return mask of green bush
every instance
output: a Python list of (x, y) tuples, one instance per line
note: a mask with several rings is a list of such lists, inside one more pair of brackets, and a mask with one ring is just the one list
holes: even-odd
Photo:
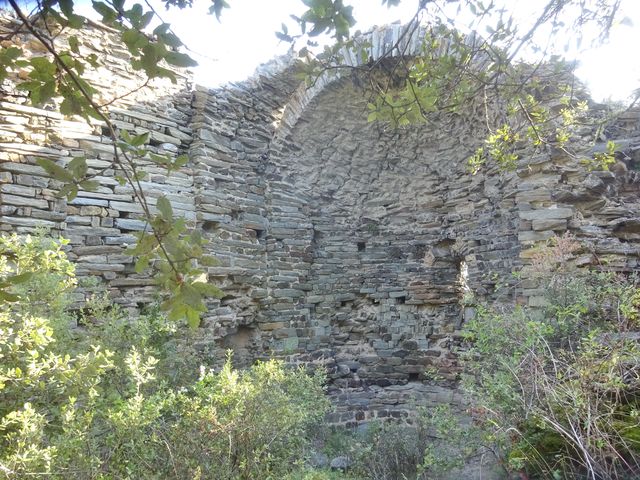
[(296, 471), (285, 476), (282, 480), (357, 480), (363, 477), (354, 476), (340, 471), (323, 469), (323, 470), (307, 468)]
[(476, 319), (466, 326), (466, 335), (472, 343), (467, 364), (470, 374), (465, 385), (474, 395), (476, 419), (487, 431), (502, 454), (504, 464), (509, 470), (531, 478), (629, 479), (640, 477), (640, 346), (637, 335), (640, 301), (637, 277), (574, 268), (572, 261), (582, 246), (566, 235), (540, 250), (533, 260), (539, 283), (547, 288), (547, 306), (543, 309), (518, 308), (506, 313), (481, 308)]
[(467, 424), (463, 416), (453, 411), (448, 404), (432, 408), (418, 407), (416, 416), (412, 418), (410, 423), (388, 421), (384, 422), (370, 422), (365, 431), (357, 431), (347, 428), (335, 428), (321, 437), (324, 452), (331, 457), (345, 455), (352, 462), (348, 472), (355, 478), (377, 480), (423, 480), (441, 478), (457, 478), (446, 476), (453, 470), (463, 467), (469, 459), (481, 451), (484, 432), (472, 425)]
[[(302, 472), (301, 465), (308, 448), (311, 430), (323, 417), (328, 406), (322, 391), (323, 375), (310, 375), (301, 369), (291, 369), (277, 361), (262, 362), (245, 371), (233, 370), (230, 355), (221, 371), (198, 368), (195, 356), (187, 347), (187, 360), (176, 360), (182, 348), (176, 329), (155, 312), (131, 320), (100, 294), (74, 311), (71, 294), (75, 285), (74, 269), (63, 253), (64, 242), (54, 242), (43, 237), (0, 237), (0, 284), (4, 301), (0, 303), (0, 478), (30, 478), (34, 476), (85, 479), (145, 478), (279, 479), (292, 472)], [(77, 320), (80, 327), (70, 328)]]
[(424, 455), (425, 447), (429, 441), (423, 422), (418, 421), (413, 427), (405, 424), (391, 423), (380, 423), (371, 425), (355, 456), (355, 467), (362, 477), (378, 480), (409, 479), (420, 478), (421, 467)]

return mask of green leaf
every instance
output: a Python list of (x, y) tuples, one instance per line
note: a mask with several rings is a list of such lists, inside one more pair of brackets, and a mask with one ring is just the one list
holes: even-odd
[(162, 23), (156, 27), (153, 31), (153, 34), (159, 36), (165, 34), (169, 31), (170, 27), (170, 23)]
[(135, 4), (134, 4), (130, 10), (125, 13), (126, 18), (128, 18), (131, 22), (133, 24), (137, 26), (139, 23), (143, 14), (143, 9), (141, 5), (137, 3)]
[(83, 75), (85, 71), (85, 67), (83, 63), (79, 60), (75, 59), (74, 62), (74, 66), (79, 75)]
[(193, 283), (193, 286), (202, 296), (215, 297), (220, 298), (223, 294), (219, 288), (214, 285), (200, 282)]
[(142, 15), (138, 28), (143, 29), (147, 27), (152, 20), (154, 16), (154, 12), (153, 11), (149, 11)]
[(210, 267), (215, 266), (219, 264), (219, 261), (214, 257), (210, 255), (204, 255), (197, 260), (199, 260), (199, 264), (206, 267)]
[(99, 187), (100, 185), (98, 181), (92, 180), (84, 180), (79, 183), (79, 186), (85, 191), (96, 191)]
[(165, 59), (169, 64), (177, 67), (182, 68), (194, 67), (198, 65), (196, 61), (189, 56), (183, 53), (171, 51), (165, 55)]
[(68, 17), (73, 14), (74, 7), (74, 3), (73, 0), (58, 0), (58, 6), (59, 4), (61, 10), (64, 15)]
[(145, 255), (146, 256), (140, 256), (135, 263), (134, 270), (135, 268), (136, 273), (141, 273), (148, 268), (150, 259), (149, 258), (149, 257)]
[(23, 283), (29, 280), (33, 277), (33, 272), (28, 272), (20, 274), (11, 276), (6, 278), (3, 283), (5, 282), (8, 284), (14, 284), (12, 285)]
[(156, 70), (156, 76), (159, 77), (169, 78), (173, 84), (177, 84), (177, 80), (175, 74), (170, 70), (161, 67), (157, 67)]
[(204, 310), (204, 307), (201, 294), (199, 293), (197, 289), (189, 285), (182, 285), (181, 292), (184, 303), (192, 309), (202, 311)]
[(137, 180), (144, 180), (148, 177), (148, 173), (146, 171), (142, 170), (138, 170), (133, 177), (134, 178)]
[(143, 145), (147, 143), (149, 139), (150, 133), (146, 132), (144, 133), (136, 136), (132, 138), (127, 142), (134, 147), (138, 147)]
[(188, 155), (184, 154), (178, 156), (174, 162), (174, 167), (178, 168), (182, 167), (188, 163), (189, 159)]
[(56, 65), (45, 57), (34, 57), (30, 59), (30, 63), (34, 70), (30, 74), (31, 78), (46, 80), (48, 79), (56, 73)]
[(67, 20), (68, 26), (72, 28), (79, 29), (84, 25), (86, 19), (82, 16), (74, 14), (71, 14), (67, 16)]
[(97, 55), (93, 53), (92, 53), (86, 57), (85, 60), (94, 68), (96, 68), (100, 65), (98, 59)]
[(161, 196), (158, 200), (156, 205), (163, 219), (170, 222), (173, 218), (173, 213), (171, 205), (168, 199), (164, 196)]
[(160, 40), (164, 42), (167, 46), (174, 48), (178, 48), (183, 45), (182, 41), (173, 33), (172, 32), (168, 32), (158, 36)]
[(61, 197), (66, 197), (69, 202), (77, 197), (78, 189), (77, 185), (72, 183), (71, 183), (64, 185), (58, 192), (58, 196)]
[(167, 302), (163, 303), (164, 310), (169, 310), (167, 317), (169, 321), (177, 321), (182, 319), (186, 317), (186, 312), (187, 308), (178, 298), (174, 298), (173, 302), (169, 304), (170, 306), (167, 305)]
[(152, 153), (151, 154), (150, 152), (149, 157), (153, 162), (165, 167), (171, 163), (171, 159), (169, 155), (160, 155)]
[(209, 13), (211, 14), (215, 14), (217, 20), (220, 21), (220, 18), (223, 8), (229, 8), (229, 4), (224, 0), (212, 0), (212, 5), (209, 9)]
[(0, 300), (4, 301), (5, 302), (16, 302), (21, 299), (20, 298), (19, 296), (0, 289)]
[(82, 179), (86, 175), (88, 168), (86, 161), (86, 158), (82, 157), (77, 157), (71, 160), (67, 166), (67, 168), (71, 173), (75, 179)]
[(284, 42), (288, 42), (289, 43), (293, 42), (294, 38), (290, 36), (281, 32), (275, 32), (276, 37), (280, 40)]
[(158, 67), (158, 63), (161, 59), (164, 53), (158, 44), (147, 44), (142, 49), (143, 53), (140, 59), (140, 64), (144, 70), (147, 75), (151, 78), (155, 78), (157, 75)]
[(149, 45), (149, 40), (144, 34), (139, 31), (135, 29), (127, 29), (122, 33), (121, 38), (124, 43), (132, 54), (137, 55), (139, 50)]
[(77, 97), (73, 96), (67, 96), (62, 102), (60, 106), (60, 111), (63, 115), (67, 116), (78, 115), (82, 115), (84, 112), (82, 104)]
[(36, 161), (38, 165), (42, 167), (45, 171), (55, 179), (64, 182), (73, 182), (74, 178), (72, 174), (52, 161), (48, 159), (42, 158), (38, 158)]
[(113, 23), (117, 19), (118, 15), (116, 11), (109, 7), (106, 3), (99, 1), (92, 1), (93, 9), (102, 16), (102, 22), (108, 25)]
[(55, 79), (51, 79), (50, 81), (43, 83), (39, 90), (39, 103), (43, 103), (49, 100), (56, 95), (56, 86)]
[(188, 325), (192, 328), (197, 328), (200, 324), (200, 316), (199, 312), (191, 309), (186, 309), (186, 318)]
[(20, 48), (12, 46), (13, 47), (6, 48), (2, 48), (0, 51), (0, 59), (4, 61), (5, 60), (15, 60), (20, 57), (21, 53), (22, 55), (22, 51)]

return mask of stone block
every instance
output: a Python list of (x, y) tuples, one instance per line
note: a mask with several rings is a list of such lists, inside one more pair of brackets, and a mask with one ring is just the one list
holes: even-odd
[(543, 241), (553, 237), (555, 232), (547, 230), (548, 231), (526, 231), (518, 233), (518, 240), (522, 242), (530, 242)]
[(519, 212), (519, 218), (526, 220), (548, 220), (567, 219), (572, 217), (574, 213), (573, 209), (569, 208), (542, 208), (544, 209), (539, 209)]
[(266, 331), (271, 331), (283, 328), (285, 327), (285, 323), (283, 322), (267, 322), (263, 323), (259, 324), (261, 330)]
[(566, 230), (567, 226), (567, 219), (533, 219), (532, 222), (532, 229), (535, 231), (553, 230), (554, 231), (562, 231)]
[(149, 223), (143, 220), (139, 220), (124, 218), (117, 218), (114, 223), (116, 228), (125, 231), (143, 231), (146, 229), (150, 229)]
[(17, 206), (24, 206), (37, 208), (42, 209), (48, 209), (49, 205), (48, 201), (41, 199), (20, 196), (16, 195), (12, 195), (4, 193), (2, 196), (2, 202), (5, 204)]

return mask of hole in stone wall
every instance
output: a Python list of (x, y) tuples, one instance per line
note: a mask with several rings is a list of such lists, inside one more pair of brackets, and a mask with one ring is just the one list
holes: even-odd
[(366, 242), (362, 241), (361, 242), (357, 242), (357, 250), (360, 252), (365, 251), (366, 247)]
[(419, 381), (420, 379), (420, 374), (416, 372), (413, 372), (408, 374), (408, 381), (412, 382)]
[(237, 297), (233, 295), (226, 295), (220, 298), (220, 304), (223, 305), (228, 305), (228, 304), (233, 302)]
[(265, 230), (259, 229), (254, 229), (256, 233), (256, 237), (259, 241), (260, 240), (265, 238)]
[(435, 247), (440, 248), (449, 248), (455, 244), (455, 240), (451, 239), (443, 239), (436, 244)]
[(472, 296), (472, 292), (468, 283), (469, 271), (467, 263), (464, 260), (460, 259), (458, 263), (458, 281), (459, 293), (458, 291), (460, 305), (461, 309), (459, 318), (456, 325), (457, 329), (461, 328), (464, 322), (472, 319), (475, 315), (475, 308), (469, 302)]
[(396, 303), (399, 304), (405, 304), (406, 302), (406, 296), (400, 296), (396, 298)]
[(413, 247), (413, 249), (414, 257), (418, 260), (419, 260), (423, 259), (426, 253), (427, 249), (426, 245), (422, 244), (418, 244)]
[[(72, 319), (74, 319), (78, 327), (88, 326), (94, 324), (98, 324), (101, 320), (103, 315), (108, 314), (116, 308), (112, 305), (106, 305), (99, 310), (101, 311), (96, 311), (89, 307), (82, 307), (70, 310), (69, 313)], [(141, 313), (147, 311), (149, 307), (145, 303), (139, 302), (136, 305), (138, 309)]]
[(467, 294), (471, 292), (470, 288), (468, 284), (468, 267), (467, 263), (463, 260), (461, 260), (458, 265), (458, 269), (459, 273), (458, 279), (462, 295)]
[(238, 325), (236, 332), (230, 334), (223, 338), (223, 345), (228, 348), (231, 348), (235, 350), (240, 349), (247, 349), (250, 345), (254, 338), (256, 333), (254, 328), (246, 325)]
[(219, 222), (215, 221), (204, 221), (202, 225), (202, 230), (206, 232), (213, 232), (219, 228)]

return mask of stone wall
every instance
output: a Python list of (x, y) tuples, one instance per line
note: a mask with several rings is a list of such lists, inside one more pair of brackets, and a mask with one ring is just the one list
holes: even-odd
[[(640, 236), (638, 158), (640, 143), (637, 111), (631, 111), (608, 134), (622, 146), (615, 172), (589, 172), (560, 152), (523, 159), (517, 172), (468, 175), (465, 162), (486, 134), (472, 106), (463, 114), (439, 119), (436, 123), (394, 131), (366, 122), (364, 94), (347, 79), (323, 78), (312, 91), (301, 87), (288, 60), (281, 58), (257, 73), (252, 79), (216, 90), (192, 89), (186, 76), (177, 84), (157, 83), (113, 104), (109, 111), (119, 128), (139, 132), (151, 130), (150, 148), (174, 154), (189, 153), (190, 161), (185, 169), (168, 177), (152, 169), (144, 185), (151, 199), (167, 194), (177, 212), (202, 230), (220, 264), (209, 269), (209, 280), (224, 288), (225, 297), (211, 303), (199, 334), (198, 346), (214, 361), (229, 347), (240, 365), (275, 354), (291, 362), (325, 366), (330, 376), (329, 392), (338, 405), (331, 421), (354, 424), (372, 419), (409, 416), (414, 404), (461, 403), (456, 383), (459, 366), (455, 354), (463, 321), (474, 312), (464, 304), (468, 293), (483, 301), (540, 305), (543, 291), (526, 276), (534, 244), (568, 230), (594, 247), (579, 262), (605, 265), (627, 272), (638, 268)], [(103, 172), (98, 192), (82, 192), (70, 203), (55, 197), (56, 184), (35, 163), (36, 156), (66, 162), (77, 155), (86, 155), (92, 168), (103, 167), (113, 153), (99, 123), (63, 118), (53, 110), (27, 107), (19, 96), (7, 96), (0, 104), (0, 231), (29, 232), (41, 225), (70, 239), (69, 253), (81, 276), (99, 276), (117, 302), (132, 310), (153, 300), (154, 290), (150, 277), (136, 274), (125, 248), (145, 225), (131, 191)], [(106, 100), (143, 82), (126, 64), (126, 53), (110, 41), (109, 32), (96, 26), (83, 41), (83, 50), (99, 53), (109, 71), (96, 71)], [(373, 58), (397, 37), (399, 26), (371, 33)], [(512, 271), (524, 272), (516, 284)]]
[[(78, 276), (95, 276), (107, 282), (116, 301), (126, 306), (136, 306), (149, 301), (154, 290), (149, 276), (134, 274), (132, 259), (126, 252), (127, 245), (135, 241), (132, 232), (143, 230), (142, 211), (128, 186), (121, 186), (114, 178), (114, 171), (108, 167), (95, 178), (101, 185), (95, 192), (80, 191), (75, 199), (69, 202), (55, 195), (60, 184), (47, 176), (45, 171), (35, 163), (37, 158), (47, 158), (65, 165), (77, 156), (86, 156), (90, 175), (110, 166), (114, 150), (101, 122), (64, 117), (57, 112), (54, 103), (42, 108), (27, 107), (24, 93), (15, 89), (10, 78), (3, 85), (3, 97), (0, 106), (0, 231), (32, 232), (39, 227), (49, 229), (53, 235), (62, 235), (70, 240), (69, 258), (77, 263)], [(137, 134), (150, 131), (149, 151), (177, 155), (188, 152), (191, 141), (191, 91), (189, 79), (182, 72), (176, 72), (178, 80), (175, 85), (168, 81), (154, 81), (144, 89), (145, 79), (130, 68), (126, 47), (117, 44), (110, 29), (95, 25), (80, 40), (80, 52), (84, 55), (96, 54), (101, 66), (96, 70), (87, 69), (87, 77), (98, 90), (95, 100), (99, 103), (110, 103), (110, 114), (115, 126)], [(168, 177), (151, 164), (144, 167), (150, 175), (142, 184), (148, 192), (149, 203), (153, 205), (158, 197), (164, 194), (172, 201), (177, 214), (195, 221), (194, 178), (190, 168)], [(11, 40), (36, 56), (46, 54), (28, 34), (17, 34)], [(16, 29), (13, 21), (5, 18), (0, 24), (0, 34)], [(119, 97), (132, 90), (131, 96)]]

